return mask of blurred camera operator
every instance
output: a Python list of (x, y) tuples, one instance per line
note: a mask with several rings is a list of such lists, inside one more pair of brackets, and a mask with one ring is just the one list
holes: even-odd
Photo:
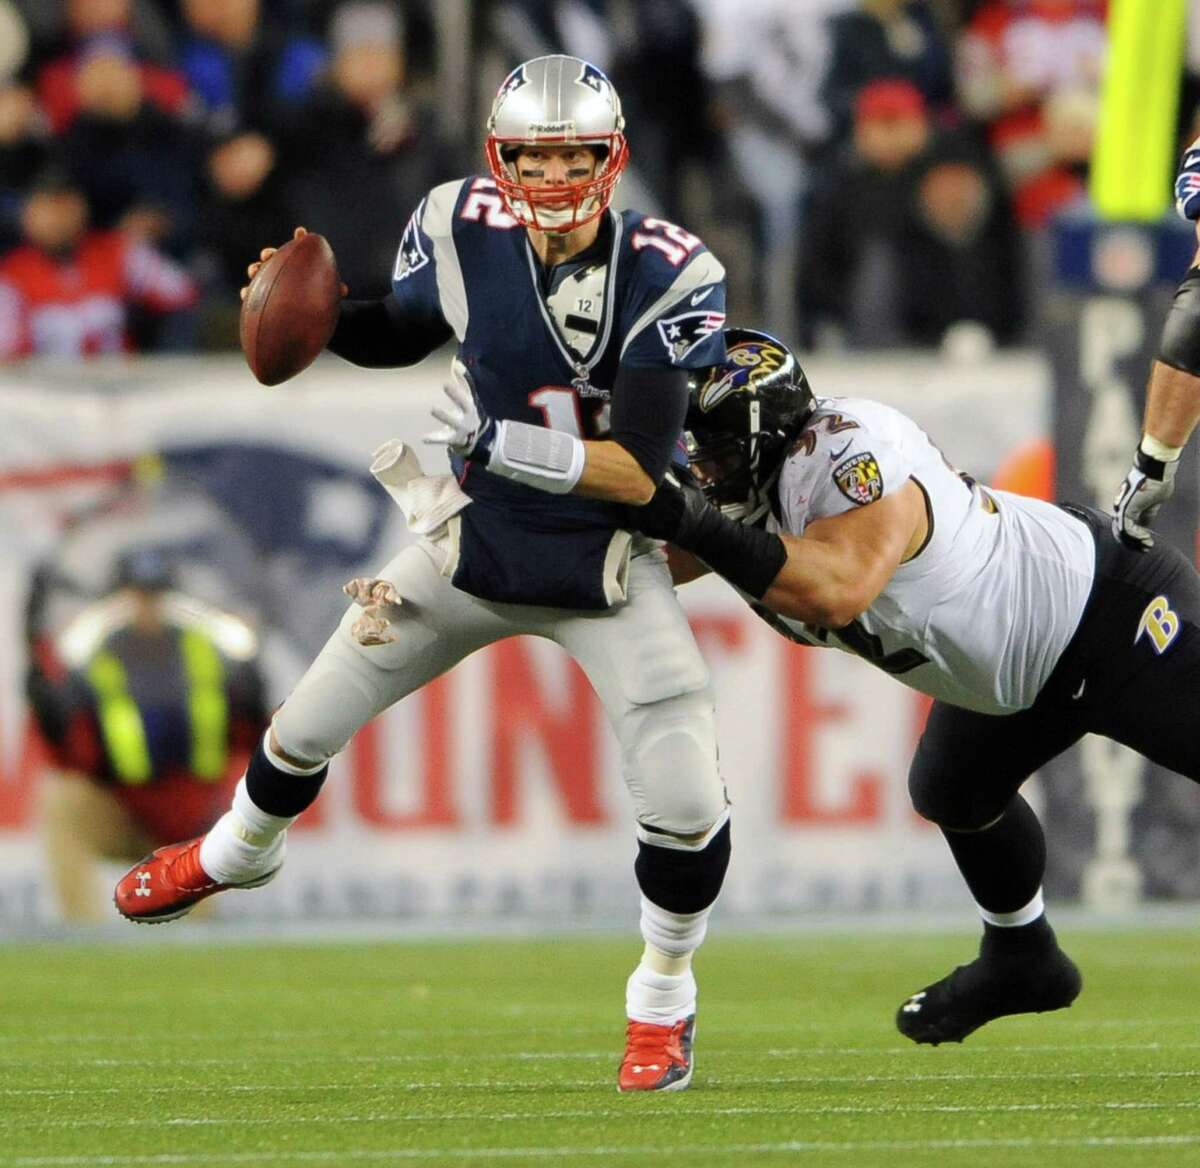
[(99, 867), (101, 860), (133, 861), (159, 844), (206, 829), (220, 814), (267, 720), (255, 635), (247, 625), (176, 590), (171, 566), (158, 549), (140, 546), (120, 556), (110, 591), (75, 616), (62, 630), (46, 629), (41, 614), (51, 585), (45, 571), (34, 576), (29, 605), (30, 659), (26, 695), (52, 759), (42, 785), (42, 823), (50, 873), (62, 918), (74, 922), (98, 921), (108, 915)]

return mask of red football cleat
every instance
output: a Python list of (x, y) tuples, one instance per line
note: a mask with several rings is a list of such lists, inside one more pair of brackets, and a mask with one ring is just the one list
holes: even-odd
[(227, 884), (214, 881), (201, 867), (199, 856), (203, 836), (191, 840), (159, 848), (144, 858), (121, 877), (115, 888), (114, 903), (123, 916), (136, 923), (159, 923), (181, 917), (207, 897), (230, 888), (255, 888), (273, 879), (279, 868), (275, 868), (264, 875), (243, 883)]
[(690, 1085), (693, 1069), (692, 1051), (695, 1023), (694, 1014), (672, 1025), (660, 1025), (628, 1020), (626, 1049), (618, 1077), (618, 1090), (622, 1092), (636, 1091), (681, 1090)]

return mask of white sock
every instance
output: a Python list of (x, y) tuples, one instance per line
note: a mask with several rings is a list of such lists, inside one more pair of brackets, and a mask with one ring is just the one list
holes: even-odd
[(629, 1019), (661, 1025), (672, 1025), (696, 1012), (697, 988), (695, 979), (691, 970), (675, 975), (657, 973), (642, 960), (626, 982), (626, 1012)]
[(242, 778), (235, 789), (231, 812), (236, 817), (232, 825), (240, 838), (252, 846), (266, 847), (295, 821), (298, 816), (278, 816), (265, 812), (254, 803), (248, 793), (245, 778)]
[(265, 874), (282, 863), (286, 844), (286, 828), (297, 818), (273, 816), (257, 807), (247, 795), (244, 778), (237, 784), (231, 809), (222, 816), (205, 837), (200, 848), (200, 864), (210, 877), (221, 883), (243, 883)]
[(1032, 900), (1025, 906), (1013, 912), (1007, 913), (995, 913), (978, 906), (983, 920), (989, 924), (1000, 927), (1018, 927), (1029, 924), (1041, 917), (1044, 912), (1043, 888), (1039, 887)]

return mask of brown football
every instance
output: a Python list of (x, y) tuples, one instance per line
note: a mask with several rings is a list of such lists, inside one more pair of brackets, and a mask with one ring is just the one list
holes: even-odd
[(340, 282), (332, 249), (322, 234), (309, 233), (284, 244), (262, 265), (251, 282), (240, 312), (240, 343), (251, 371), (262, 384), (272, 386), (291, 378), (309, 366), (329, 341), (337, 322), (340, 302)]

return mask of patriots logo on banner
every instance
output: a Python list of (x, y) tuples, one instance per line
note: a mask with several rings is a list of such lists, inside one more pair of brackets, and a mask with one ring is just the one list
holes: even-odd
[(855, 504), (864, 505), (875, 501), (882, 497), (883, 491), (882, 474), (877, 460), (871, 452), (864, 452), (848, 458), (834, 469), (833, 476), (840, 491)]
[(426, 202), (423, 200), (410, 218), (400, 242), (392, 277), (394, 281), (402, 281), (429, 263), (429, 258), (422, 246), (418, 224)]
[(657, 326), (662, 340), (673, 363), (678, 363), (702, 341), (723, 327), (726, 317), (723, 312), (697, 311), (685, 313), (658, 321)]
[(498, 103), (529, 82), (525, 74), (525, 67), (523, 63), (515, 69), (508, 76), (502, 84), (497, 94), (496, 100)]

